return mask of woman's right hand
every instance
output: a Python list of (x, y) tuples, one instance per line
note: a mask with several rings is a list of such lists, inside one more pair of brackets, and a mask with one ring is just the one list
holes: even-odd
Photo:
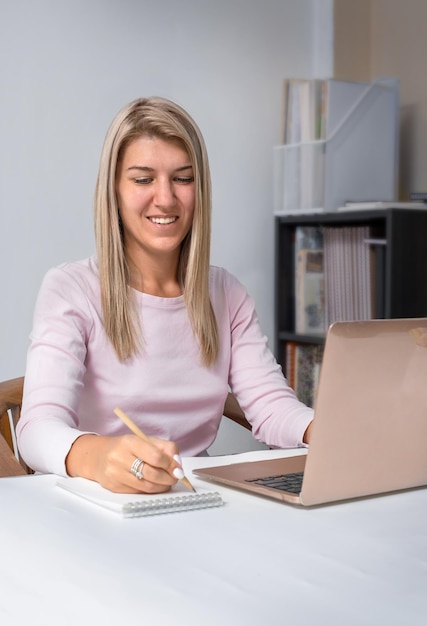
[[(167, 491), (184, 475), (177, 445), (173, 442), (156, 438), (149, 438), (145, 441), (132, 434), (112, 437), (88, 434), (84, 434), (77, 438), (71, 447), (66, 459), (66, 469), (69, 476), (78, 476), (94, 480), (111, 491), (125, 493), (159, 493)], [(143, 476), (141, 480), (130, 471), (136, 459), (143, 460), (143, 466), (139, 468)]]

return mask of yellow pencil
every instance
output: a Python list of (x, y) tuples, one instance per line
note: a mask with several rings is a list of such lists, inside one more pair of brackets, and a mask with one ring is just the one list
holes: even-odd
[[(115, 408), (114, 412), (128, 427), (132, 432), (140, 438), (145, 441), (149, 441), (148, 437), (145, 434), (123, 411), (119, 408)], [(197, 492), (193, 486), (189, 480), (184, 476), (181, 480), (188, 488), (194, 492)]]

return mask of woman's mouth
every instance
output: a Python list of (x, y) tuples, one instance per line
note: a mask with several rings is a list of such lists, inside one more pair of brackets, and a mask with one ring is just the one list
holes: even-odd
[(153, 222), (152, 223), (164, 225), (170, 224), (174, 222), (178, 219), (175, 215), (170, 217), (148, 217), (149, 221)]

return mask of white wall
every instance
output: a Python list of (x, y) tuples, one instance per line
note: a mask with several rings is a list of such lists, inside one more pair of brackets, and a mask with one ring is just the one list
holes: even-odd
[(369, 81), (386, 75), (399, 78), (400, 116), (399, 194), (401, 200), (408, 200), (412, 191), (427, 191), (427, 83), (424, 78), (427, 53), (427, 41), (424, 34), (427, 21), (427, 0), (356, 0), (334, 0), (334, 77), (339, 79)]
[[(311, 76), (320, 66), (323, 36), (332, 22), (332, 0), (126, 0), (0, 0), (0, 228), (1, 238), (0, 255), (2, 303), (0, 309), (0, 379), (23, 375), (34, 301), (43, 275), (53, 265), (93, 254), (92, 199), (100, 149), (107, 126), (118, 109), (132, 98), (154, 94), (169, 97), (181, 103), (195, 117), (204, 133), (210, 155), (214, 191), (212, 262), (226, 267), (241, 279), (255, 298), (262, 325), (273, 347), (273, 269), (272, 148), (279, 140), (282, 79), (286, 76)], [(326, 36), (325, 60), (330, 49)]]
[(403, 3), (396, 0), (371, 0), (371, 76), (397, 76), (400, 81), (400, 131), (400, 197), (406, 201), (412, 191), (427, 191), (427, 83), (425, 79), (425, 66), (427, 55), (427, 43), (425, 35), (425, 26), (427, 22), (427, 2), (423, 0), (407, 0)]

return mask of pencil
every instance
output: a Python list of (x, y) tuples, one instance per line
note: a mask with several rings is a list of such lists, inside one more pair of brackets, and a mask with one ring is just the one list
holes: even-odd
[[(114, 412), (128, 427), (132, 432), (140, 438), (145, 441), (149, 440), (145, 433), (119, 408), (115, 408)], [(194, 492), (197, 492), (193, 486), (189, 480), (184, 476), (181, 480), (187, 487)]]

